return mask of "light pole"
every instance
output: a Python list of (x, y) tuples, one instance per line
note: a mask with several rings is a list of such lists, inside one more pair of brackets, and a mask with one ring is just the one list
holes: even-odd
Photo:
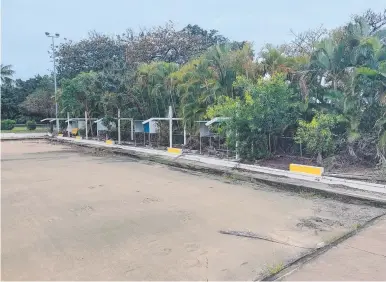
[(56, 34), (52, 35), (48, 32), (44, 32), (47, 37), (51, 37), (52, 41), (52, 47), (53, 65), (54, 83), (55, 101), (55, 110), (56, 126), (57, 132), (59, 132), (59, 128), (58, 111), (57, 92), (56, 72), (56, 64), (55, 49), (54, 40), (55, 38), (59, 38), (59, 33), (54, 33)]

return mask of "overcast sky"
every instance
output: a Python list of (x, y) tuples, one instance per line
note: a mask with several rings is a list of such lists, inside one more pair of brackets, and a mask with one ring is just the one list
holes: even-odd
[(189, 24), (197, 24), (206, 29), (217, 29), (225, 36), (233, 40), (246, 40), (254, 42), (256, 49), (267, 43), (279, 44), (291, 40), (290, 28), (297, 32), (317, 27), (322, 24), (327, 28), (334, 28), (347, 22), (352, 14), (359, 14), (370, 8), (378, 12), (386, 8), (386, 0), (326, 0), (320, 1), (302, 0), (278, 0), (274, 1), (242, 0), (234, 1), (224, 0), (76, 0), (1, 0), (1, 52), (3, 64), (12, 64), (16, 72), (15, 77), (26, 79), (37, 74), (46, 74), (52, 66), (47, 52), (50, 42), (43, 32), (61, 33), (59, 41), (65, 38), (76, 40), (86, 37), (90, 29), (110, 34), (119, 34), (130, 28), (137, 30), (141, 27), (149, 27), (163, 24), (171, 19), (179, 29)]

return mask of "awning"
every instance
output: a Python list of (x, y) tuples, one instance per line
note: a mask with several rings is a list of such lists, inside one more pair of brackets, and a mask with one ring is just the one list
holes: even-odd
[(230, 117), (217, 117), (215, 118), (214, 118), (211, 120), (205, 123), (207, 124), (204, 125), (208, 126), (213, 125), (211, 124), (223, 122), (230, 119)]

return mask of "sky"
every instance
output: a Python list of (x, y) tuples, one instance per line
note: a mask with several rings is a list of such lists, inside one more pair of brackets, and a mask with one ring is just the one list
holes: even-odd
[(245, 40), (253, 42), (256, 49), (260, 49), (265, 43), (279, 44), (290, 41), (292, 37), (290, 29), (299, 32), (318, 27), (322, 24), (326, 29), (334, 28), (346, 23), (352, 14), (360, 14), (370, 8), (378, 12), (382, 11), (386, 6), (386, 0), (325, 0), (321, 1), (301, 0), (278, 0), (274, 1), (242, 0), (237, 1), (224, 0), (84, 0), (1, 0), (1, 64), (11, 64), (16, 72), (15, 78), (27, 79), (38, 74), (48, 74), (52, 68), (48, 53), (50, 46), (50, 39), (45, 36), (46, 31), (60, 34), (59, 43), (65, 38), (76, 41), (87, 37), (89, 31), (93, 30), (109, 34), (121, 34), (128, 28), (135, 30), (145, 27), (163, 25), (170, 20), (174, 22), (177, 28), (182, 28), (188, 24), (197, 24), (205, 29), (215, 29), (230, 39), (240, 41)]

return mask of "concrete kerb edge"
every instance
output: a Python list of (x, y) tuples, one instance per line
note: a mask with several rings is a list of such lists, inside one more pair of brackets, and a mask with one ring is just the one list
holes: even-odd
[(254, 281), (279, 281), (293, 272), (303, 265), (315, 259), (329, 250), (334, 247), (342, 243), (351, 237), (355, 235), (365, 229), (375, 224), (378, 220), (386, 215), (386, 213), (377, 216), (369, 220), (357, 228), (348, 232), (337, 239), (331, 242), (320, 248), (313, 250), (308, 253), (285, 264), (282, 270), (277, 273), (264, 276), (254, 279)]
[(37, 136), (35, 137), (24, 137), (8, 138), (0, 138), (1, 143), (3, 141), (17, 141), (32, 140), (36, 140), (49, 139), (52, 137), (46, 136)]
[(334, 191), (331, 189), (326, 189), (314, 187), (314, 183), (305, 181), (302, 181), (302, 185), (293, 183), (283, 182), (290, 179), (286, 177), (274, 177), (278, 179), (269, 179), (270, 175), (262, 173), (253, 173), (237, 168), (226, 168), (211, 166), (198, 162), (179, 159), (179, 156), (169, 156), (151, 155), (145, 152), (139, 152), (117, 148), (77, 142), (72, 142), (68, 140), (53, 138), (49, 138), (50, 141), (95, 149), (112, 153), (131, 157), (140, 160), (144, 160), (158, 163), (177, 168), (222, 176), (230, 175), (235, 180), (249, 182), (255, 184), (260, 183), (272, 186), (280, 190), (296, 192), (313, 192), (325, 197), (336, 199), (343, 202), (359, 201), (363, 204), (386, 207), (386, 200), (364, 195), (356, 195), (341, 191)]

